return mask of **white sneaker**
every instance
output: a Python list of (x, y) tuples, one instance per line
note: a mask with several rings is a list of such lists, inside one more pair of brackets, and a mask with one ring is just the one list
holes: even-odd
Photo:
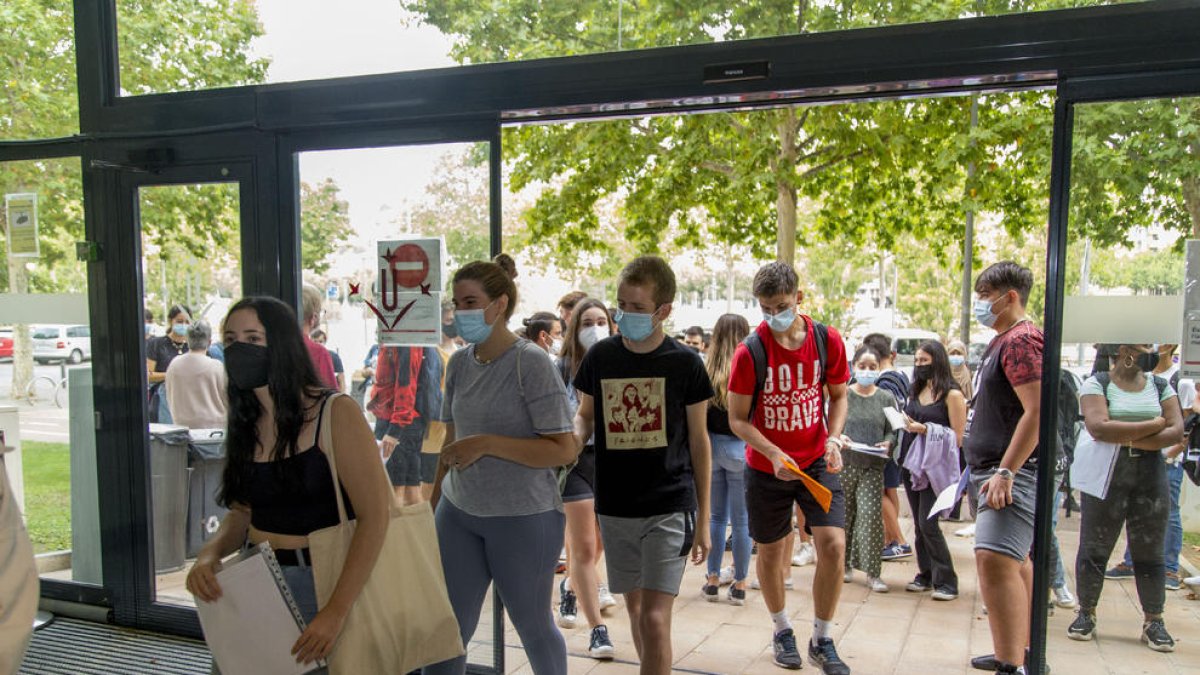
[(798, 551), (794, 556), (792, 560), (792, 565), (801, 567), (816, 563), (816, 557), (815, 549), (812, 543), (806, 542), (801, 543)]
[[(762, 590), (758, 579), (757, 578), (750, 582), (749, 587), (753, 590)], [(784, 583), (785, 589), (792, 590), (794, 586), (792, 578), (788, 577)]]
[(889, 586), (878, 577), (873, 577), (868, 580), (868, 584), (871, 591), (877, 593), (886, 593), (890, 590)]
[(955, 536), (960, 537), (966, 538), (970, 538), (975, 536), (976, 525), (973, 523), (965, 527), (955, 531)]
[(848, 569), (844, 571), (843, 579), (844, 583), (851, 583), (853, 579), (853, 569)]
[(719, 572), (719, 586), (726, 586), (733, 583), (734, 579), (734, 568), (731, 566), (721, 568)]
[(1076, 608), (1077, 604), (1076, 599), (1068, 588), (1065, 585), (1061, 588), (1052, 589), (1053, 601), (1055, 605), (1061, 608), (1072, 609)]
[(610, 591), (607, 583), (598, 583), (598, 599), (599, 609), (603, 611), (614, 607), (618, 604), (615, 598)]

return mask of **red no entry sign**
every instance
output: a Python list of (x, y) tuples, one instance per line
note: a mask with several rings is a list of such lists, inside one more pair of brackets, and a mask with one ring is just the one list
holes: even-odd
[(425, 251), (417, 244), (408, 243), (400, 246), (394, 251), (389, 259), (389, 264), (393, 272), (394, 281), (397, 286), (407, 288), (416, 288), (422, 285), (427, 279), (430, 269), (430, 261)]

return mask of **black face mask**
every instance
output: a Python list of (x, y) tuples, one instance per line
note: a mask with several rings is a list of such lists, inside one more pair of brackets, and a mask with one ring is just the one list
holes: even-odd
[(1158, 366), (1160, 358), (1158, 353), (1154, 352), (1149, 353), (1139, 353), (1136, 359), (1136, 364), (1139, 369), (1144, 372), (1149, 372), (1154, 370)]
[(447, 324), (443, 323), (441, 328), (444, 336), (448, 338), (453, 339), (458, 337), (458, 333), (457, 326), (453, 323)]
[(243, 342), (235, 342), (226, 347), (224, 353), (226, 373), (234, 386), (240, 390), (247, 391), (266, 386), (269, 381), (269, 355), (267, 347)]
[(915, 365), (913, 371), (915, 379), (926, 381), (932, 379), (934, 373), (932, 364), (926, 364), (922, 365)]

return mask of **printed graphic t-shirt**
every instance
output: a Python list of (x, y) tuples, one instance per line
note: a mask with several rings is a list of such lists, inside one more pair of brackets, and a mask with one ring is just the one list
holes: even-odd
[[(807, 328), (807, 338), (798, 349), (790, 350), (778, 345), (765, 321), (756, 328), (766, 350), (768, 370), (761, 397), (755, 408), (753, 424), (764, 436), (787, 454), (803, 469), (824, 455), (827, 432), (824, 422), (825, 403), (821, 378), (821, 366), (810, 317), (802, 316)], [(844, 344), (837, 330), (829, 326), (826, 345), (825, 383), (834, 385), (848, 383), (850, 373)], [(743, 343), (736, 348), (732, 364), (728, 391), (751, 397), (755, 391), (755, 371), (752, 355)], [(773, 473), (772, 463), (747, 444), (746, 456), (749, 467), (768, 474)]]
[(597, 342), (586, 354), (573, 382), (577, 391), (593, 396), (595, 420), (594, 442), (596, 453), (595, 497), (597, 514), (633, 519), (697, 509), (686, 407), (708, 400), (714, 392), (699, 355), (668, 337), (655, 351), (640, 355), (627, 349), (618, 335)]
[[(1042, 332), (1029, 321), (1023, 321), (995, 337), (986, 349), (976, 376), (975, 391), (964, 436), (963, 449), (968, 464), (975, 469), (989, 469), (997, 467), (1002, 460), (1024, 410), (1014, 388), (1042, 379), (1042, 367), (1044, 340)], [(1034, 467), (1041, 447), (1035, 450), (1025, 464)]]

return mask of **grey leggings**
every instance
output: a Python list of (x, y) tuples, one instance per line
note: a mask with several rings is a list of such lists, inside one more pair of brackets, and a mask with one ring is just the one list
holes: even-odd
[(1165, 602), (1164, 542), (1170, 501), (1168, 493), (1165, 465), (1159, 452), (1152, 451), (1132, 458), (1124, 447), (1120, 449), (1106, 498), (1102, 500), (1088, 494), (1082, 494), (1080, 541), (1076, 564), (1076, 578), (1080, 608), (1095, 610), (1103, 587), (1105, 567), (1124, 526), (1126, 530), (1134, 568), (1137, 593), (1144, 613), (1154, 615), (1162, 614)]
[[(563, 543), (565, 516), (561, 512), (551, 511), (525, 516), (508, 517), (504, 516), (478, 517), (463, 512), (443, 497), (438, 504), (435, 517), (441, 555), (450, 600), (459, 624), (464, 645), (468, 644), (475, 631), (489, 584), (494, 583), (520, 637), (535, 675), (566, 675), (567, 665), (565, 641), (553, 622), (551, 604), (554, 571)], [(454, 675), (465, 673), (466, 656), (425, 667), (426, 675)]]

